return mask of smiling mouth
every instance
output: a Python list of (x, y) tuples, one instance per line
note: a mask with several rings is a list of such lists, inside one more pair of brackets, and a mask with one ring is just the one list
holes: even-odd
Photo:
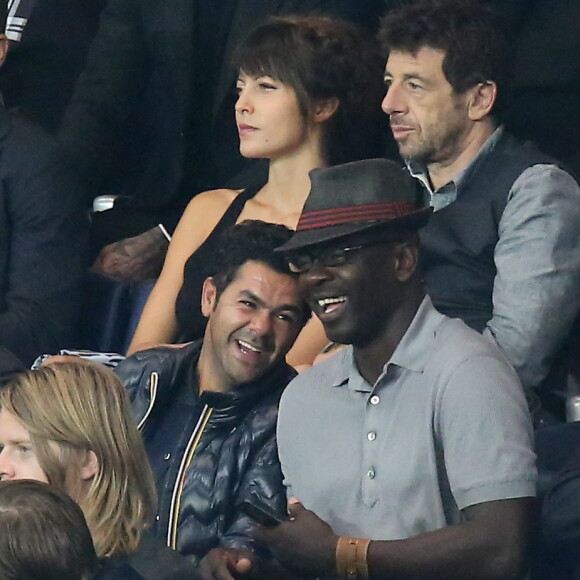
[(320, 299), (316, 301), (320, 309), (322, 314), (330, 314), (341, 308), (342, 304), (346, 303), (347, 299), (346, 296), (340, 296), (336, 297), (332, 297)]
[(256, 347), (245, 341), (237, 339), (237, 343), (241, 350), (248, 351), (253, 353), (260, 354), (263, 352), (260, 348)]

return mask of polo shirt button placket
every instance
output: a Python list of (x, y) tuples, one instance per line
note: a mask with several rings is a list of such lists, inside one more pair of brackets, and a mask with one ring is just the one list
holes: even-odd
[(380, 417), (380, 410), (378, 406), (381, 401), (381, 396), (375, 393), (368, 396), (367, 401), (365, 424), (365, 437), (369, 445), (365, 446), (364, 461), (368, 467), (366, 473), (365, 482), (362, 487), (362, 500), (364, 505), (369, 508), (373, 507), (378, 499), (377, 495), (378, 491), (377, 487), (375, 467), (379, 450), (376, 443), (374, 443), (377, 439), (377, 422)]

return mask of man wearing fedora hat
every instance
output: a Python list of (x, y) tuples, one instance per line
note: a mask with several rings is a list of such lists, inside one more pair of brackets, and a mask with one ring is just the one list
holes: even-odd
[(434, 309), (418, 274), (418, 229), (427, 223), (431, 210), (417, 207), (415, 180), (390, 160), (367, 160), (311, 172), (312, 188), (293, 237), (278, 249), (287, 255), (291, 269), (300, 273), (300, 283), (314, 312), (321, 320), (330, 339), (350, 346), (293, 379), (282, 396), (278, 424), (279, 454), (288, 491), (290, 520), (272, 528), (258, 527), (256, 535), (284, 565), (297, 574), (358, 579), (514, 579), (525, 569), (525, 549), (530, 531), (536, 474), (529, 414), (518, 377), (497, 347), (459, 320), (446, 317)]

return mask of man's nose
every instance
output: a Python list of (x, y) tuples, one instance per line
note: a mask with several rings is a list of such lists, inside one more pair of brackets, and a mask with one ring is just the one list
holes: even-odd
[(381, 105), (382, 110), (388, 115), (395, 113), (405, 112), (406, 105), (400, 87), (392, 83), (388, 88)]
[(272, 330), (272, 320), (269, 312), (264, 310), (259, 310), (254, 312), (252, 316), (249, 327), (256, 335), (262, 337), (266, 336), (270, 334)]
[(315, 258), (312, 263), (311, 267), (307, 271), (300, 274), (299, 283), (303, 287), (308, 291), (309, 288), (313, 288), (327, 281), (333, 277), (329, 269), (316, 258)]

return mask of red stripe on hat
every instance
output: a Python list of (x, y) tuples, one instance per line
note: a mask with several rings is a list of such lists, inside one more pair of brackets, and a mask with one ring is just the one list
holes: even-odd
[(406, 215), (415, 209), (412, 203), (405, 202), (386, 202), (384, 203), (326, 209), (303, 213), (297, 225), (296, 231), (307, 230), (351, 223), (356, 222), (386, 220), (397, 218)]

